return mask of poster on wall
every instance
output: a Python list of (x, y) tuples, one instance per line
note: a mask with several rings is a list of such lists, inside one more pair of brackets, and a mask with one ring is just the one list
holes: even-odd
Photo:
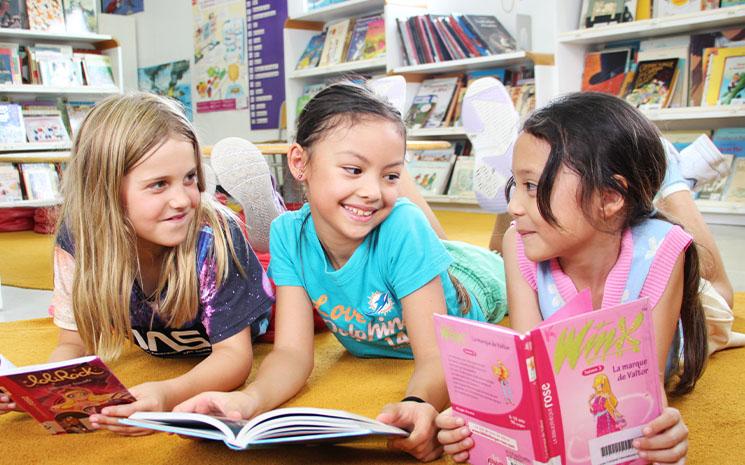
[(189, 60), (181, 60), (173, 62), (138, 69), (138, 86), (140, 90), (173, 98), (179, 101), (183, 106), (186, 114), (189, 120), (193, 120), (191, 91), (191, 81), (189, 69), (190, 67)]
[(248, 108), (247, 55), (245, 45), (245, 25), (246, 17), (245, 0), (192, 0), (194, 27), (194, 64), (193, 73), (194, 97), (197, 112), (225, 111)]
[(101, 12), (108, 14), (126, 15), (143, 12), (144, 10), (144, 0), (101, 0)]
[(251, 129), (278, 129), (280, 125), (280, 118), (281, 108), (285, 98), (284, 73), (284, 51), (283, 29), (287, 14), (287, 0), (246, 0), (248, 64), (248, 74)]

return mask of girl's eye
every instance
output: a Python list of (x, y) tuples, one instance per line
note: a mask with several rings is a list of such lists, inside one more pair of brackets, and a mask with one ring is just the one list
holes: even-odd
[(153, 190), (161, 190), (166, 187), (166, 182), (164, 181), (157, 181), (152, 183), (147, 187)]
[(350, 174), (357, 175), (361, 174), (362, 172), (363, 171), (359, 168), (355, 167), (343, 167), (344, 170)]
[(529, 182), (525, 182), (524, 185), (527, 191), (530, 192), (536, 192), (537, 190), (537, 184)]
[(392, 173), (384, 176), (387, 181), (392, 182), (397, 182), (400, 178), (400, 174), (396, 173)]
[(197, 173), (195, 172), (188, 174), (185, 179), (185, 183), (189, 185), (192, 184), (197, 181)]

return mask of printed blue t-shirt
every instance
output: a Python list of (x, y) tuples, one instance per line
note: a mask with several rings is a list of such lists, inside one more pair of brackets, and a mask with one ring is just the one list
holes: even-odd
[[(303, 287), (326, 324), (342, 344), (355, 356), (365, 357), (413, 358), (403, 318), (401, 300), (439, 275), (445, 292), (448, 313), (469, 318), (478, 319), (461, 313), (455, 289), (447, 273), (452, 260), (441, 241), (435, 234), (421, 210), (407, 199), (399, 199), (386, 219), (365, 238), (342, 268), (336, 270), (327, 258), (318, 238), (308, 204), (296, 211), (283, 214), (272, 223), (270, 244), (271, 258), (269, 273), (277, 286), (296, 286)], [(481, 312), (473, 298), (471, 313), (479, 316)]]

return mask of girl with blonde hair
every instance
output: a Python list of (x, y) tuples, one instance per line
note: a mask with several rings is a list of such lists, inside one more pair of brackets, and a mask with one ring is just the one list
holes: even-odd
[[(59, 361), (94, 353), (107, 360), (116, 359), (130, 341), (155, 356), (206, 356), (192, 370), (176, 378), (141, 384), (130, 389), (137, 402), (108, 408), (90, 418), (92, 425), (124, 434), (140, 434), (144, 431), (118, 425), (117, 419), (141, 410), (164, 411), (203, 391), (230, 390), (242, 385), (250, 372), (252, 361), (252, 338), (265, 332), (274, 293), (236, 218), (205, 194), (205, 182), (195, 130), (175, 101), (143, 92), (111, 97), (99, 103), (84, 121), (73, 144), (72, 153), (64, 178), (64, 201), (58, 227), (54, 259), (55, 285), (50, 311), (60, 329), (59, 342), (49, 361)], [(0, 413), (17, 407), (8, 396), (0, 396)]]

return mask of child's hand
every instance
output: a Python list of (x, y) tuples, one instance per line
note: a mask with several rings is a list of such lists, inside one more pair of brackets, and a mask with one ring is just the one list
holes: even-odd
[(167, 388), (164, 382), (149, 382), (141, 384), (130, 389), (131, 394), (135, 397), (136, 401), (129, 404), (105, 407), (100, 414), (95, 414), (90, 416), (90, 420), (94, 428), (99, 429), (107, 429), (118, 434), (130, 436), (139, 436), (153, 433), (152, 430), (126, 426), (119, 424), (119, 418), (125, 418), (138, 411), (162, 411), (167, 410), (166, 397)]
[(185, 401), (175, 407), (173, 411), (182, 412), (190, 412), (222, 416), (235, 420), (251, 418), (260, 412), (258, 399), (249, 393), (238, 391), (232, 392), (204, 392)]
[(0, 391), (0, 415), (13, 411), (17, 411), (22, 412), (23, 410), (18, 407), (16, 403), (12, 401), (12, 398), (8, 395)]
[(442, 456), (442, 448), (436, 439), (437, 430), (435, 424), (436, 410), (430, 403), (404, 402), (384, 406), (382, 413), (378, 415), (377, 420), (390, 425), (396, 426), (411, 432), (409, 437), (389, 440), (388, 444), (390, 448), (401, 450), (410, 454), (421, 461), (432, 461)]
[(633, 444), (637, 449), (641, 458), (657, 464), (683, 464), (688, 450), (688, 430), (678, 410), (672, 407), (668, 407), (663, 410), (662, 414), (645, 426), (642, 430), (644, 437), (634, 440)]
[(452, 456), (454, 462), (464, 462), (468, 460), (469, 456), (469, 451), (474, 445), (470, 430), (465, 424), (463, 418), (453, 416), (450, 408), (437, 415), (436, 426), (441, 429), (437, 436), (438, 440), (444, 447), (444, 452)]

